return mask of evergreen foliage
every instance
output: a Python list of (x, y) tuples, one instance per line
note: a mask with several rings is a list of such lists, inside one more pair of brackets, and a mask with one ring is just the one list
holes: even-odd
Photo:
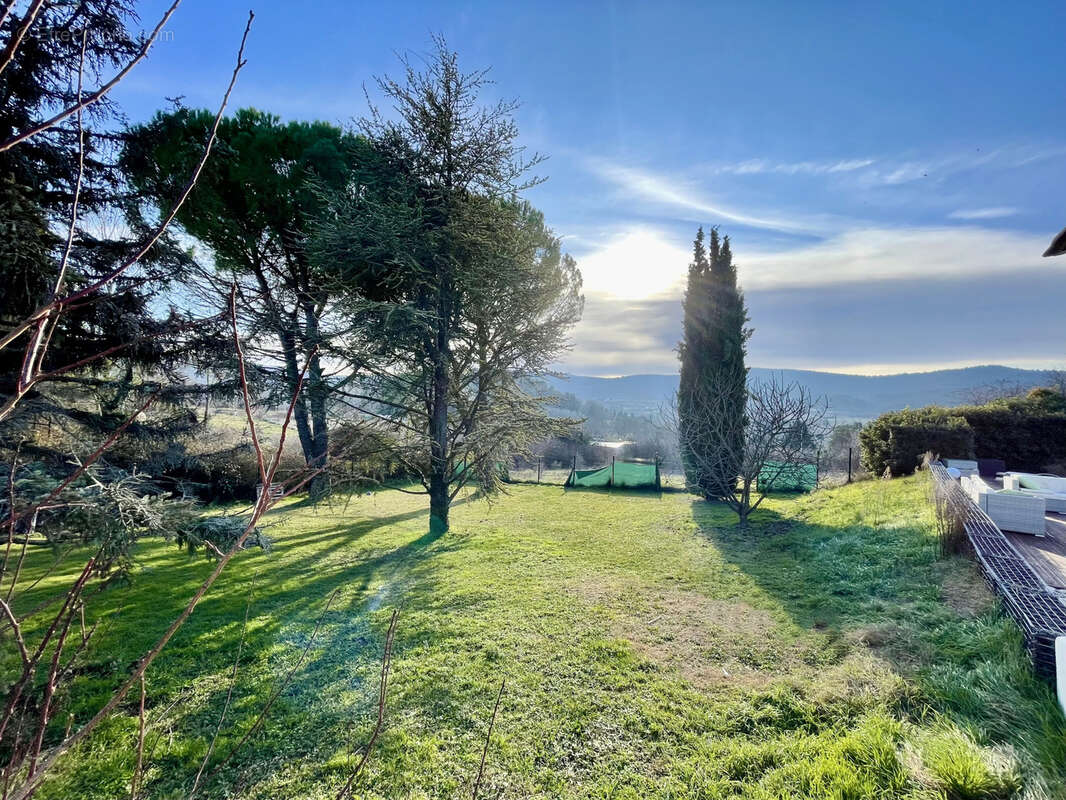
[(499, 487), (498, 463), (510, 455), (529, 452), (533, 445), (565, 430), (571, 421), (550, 418), (539, 399), (528, 395), (520, 382), (544, 373), (566, 345), (568, 329), (579, 319), (583, 304), (579, 271), (537, 210), (519, 198), (522, 191), (538, 181), (527, 174), (539, 158), (524, 159), (513, 117), (514, 103), (485, 106), (478, 97), (487, 83), (484, 71), (462, 73), (455, 54), (438, 38), (436, 52), (424, 72), (405, 61), (405, 81), (381, 80), (378, 87), (393, 105), (394, 117), (388, 121), (375, 110), (363, 124), (365, 136), (406, 181), (382, 198), (349, 189), (335, 197), (335, 207), (317, 235), (318, 262), (340, 271), (351, 287), (346, 305), (364, 341), (357, 351), (372, 354), (374, 379), (361, 409), (374, 411), (401, 440), (401, 456), (431, 498), (431, 529), (446, 531), (450, 504), (466, 482), (475, 478), (487, 494)]
[(975, 458), (1002, 459), (1011, 471), (1044, 472), (1051, 468), (1060, 469), (1066, 462), (1066, 402), (1059, 393), (1039, 387), (1023, 397), (1005, 398), (981, 405), (971, 405), (948, 408), (933, 406), (887, 413), (866, 424), (860, 434), (863, 466), (877, 476), (888, 468), (893, 475), (909, 474), (917, 468), (923, 453), (929, 451), (946, 458)]
[[(256, 355), (266, 405), (283, 404), (295, 394), (294, 423), (308, 467), (323, 467), (329, 451), (329, 406), (338, 386), (327, 381), (325, 362), (342, 362), (357, 372), (359, 359), (350, 359), (349, 339), (333, 313), (339, 289), (330, 270), (317, 269), (308, 252), (308, 236), (323, 209), (322, 193), (350, 190), (358, 194), (373, 190), (382, 174), (367, 141), (326, 122), (282, 122), (275, 115), (244, 108), (219, 124), (216, 147), (188, 201), (176, 217), (181, 227), (209, 249), (214, 265), (197, 270), (195, 284), (209, 305), (218, 308), (227, 302), (230, 282), (237, 281), (242, 325), (250, 341), (245, 350)], [(159, 113), (147, 124), (135, 127), (128, 135), (120, 163), (142, 199), (155, 210), (167, 209), (181, 193), (214, 121), (214, 112), (181, 108)], [(313, 351), (301, 390), (301, 359)], [(317, 495), (325, 490), (324, 481), (317, 479), (312, 488)], [(229, 367), (228, 355), (215, 367)]]
[[(684, 314), (683, 339), (679, 347), (681, 365), (678, 398), (679, 436), (682, 440), (682, 452), (721, 452), (735, 455), (736, 469), (722, 472), (739, 476), (747, 392), (746, 344), (751, 334), (743, 295), (737, 285), (737, 278), (728, 236), (720, 238), (716, 227), (711, 229), (708, 244), (701, 226), (696, 235), (683, 306)], [(719, 436), (728, 436), (731, 441), (721, 441), (705, 426), (693, 425), (695, 397), (710, 393), (724, 395), (726, 412), (737, 424), (722, 427)], [(733, 489), (723, 477), (714, 477), (686, 462), (686, 477), (690, 487), (708, 499), (728, 497)]]
[[(160, 392), (156, 410), (170, 405), (154, 422), (174, 421), (173, 435), (188, 429), (188, 418), (178, 412), (191, 389), (179, 385), (178, 367), (209, 340), (189, 331), (186, 317), (171, 306), (169, 297), (184, 275), (186, 262), (182, 251), (163, 241), (132, 269), (68, 307), (56, 319), (41, 366), (47, 372), (85, 361), (85, 366), (38, 384), (0, 428), (0, 446), (29, 439), (28, 431), (43, 424), (65, 424), (74, 438), (110, 432), (150, 394)], [(128, 195), (115, 161), (121, 114), (106, 97), (84, 111), (79, 128), (77, 115), (0, 153), (0, 327), (9, 330), (52, 297), (58, 279), (76, 195), (78, 211), (60, 294), (74, 293), (108, 274), (137, 248), (143, 227), (120, 225)], [(142, 43), (131, 32), (138, 23), (133, 3), (122, 0), (87, 0), (77, 3), (44, 3), (31, 30), (18, 47), (17, 56), (0, 74), (0, 139), (28, 130), (77, 100), (79, 83), (87, 90), (136, 55)], [(0, 352), (0, 397), (13, 395), (26, 341), (25, 335)], [(0, 28), (0, 48), (9, 44), (25, 17), (11, 13)], [(46, 464), (56, 461), (42, 451)], [(52, 453), (62, 462), (65, 452)]]

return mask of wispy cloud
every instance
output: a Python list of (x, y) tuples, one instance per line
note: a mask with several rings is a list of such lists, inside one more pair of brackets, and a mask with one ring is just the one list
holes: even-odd
[(803, 287), (862, 281), (952, 277), (970, 275), (1003, 275), (1023, 267), (1048, 270), (1047, 262), (1041, 258), (1046, 237), (968, 226), (954, 227), (865, 228), (847, 231), (811, 245), (803, 245), (785, 250), (763, 251), (739, 255), (742, 282), (749, 288)]
[(1013, 207), (988, 207), (990, 208), (960, 209), (952, 212), (947, 216), (952, 219), (969, 220), (978, 220), (1002, 218), (1017, 215), (1019, 210)]
[(978, 148), (931, 156), (883, 158), (878, 161), (876, 167), (864, 170), (862, 174), (867, 184), (899, 185), (927, 178), (935, 180), (982, 168), (1007, 170), (1020, 168), (1039, 162), (1066, 156), (1066, 147), (1059, 145), (1049, 146), (1027, 145), (1006, 145), (989, 149)]
[(741, 175), (762, 174), (805, 175), (824, 175), (849, 172), (865, 168), (874, 164), (875, 160), (870, 158), (829, 161), (774, 162), (764, 159), (752, 159), (732, 164), (717, 165), (711, 168), (712, 172)]
[(725, 220), (751, 227), (783, 232), (808, 234), (824, 231), (830, 227), (826, 220), (797, 215), (786, 218), (748, 211), (718, 203), (708, 198), (699, 187), (686, 180), (658, 174), (596, 158), (586, 158), (583, 163), (590, 171), (632, 196), (670, 208), (697, 213), (699, 217), (711, 221)]
[[(1002, 274), (931, 276), (772, 289), (747, 289), (746, 297), (755, 333), (750, 342), (748, 363), (756, 366), (824, 369), (872, 374), (990, 363), (1046, 368), (1064, 364), (1060, 343), (1066, 335), (1066, 316), (1061, 315), (1056, 287), (1061, 285), (1066, 267), (1044, 263), (1043, 270), (1027, 270), (1025, 281), (1010, 280)], [(677, 368), (676, 345), (681, 336), (681, 296), (621, 300), (599, 292), (588, 292), (585, 318), (572, 335), (574, 347), (562, 360), (561, 368), (572, 373), (607, 375), (674, 372)], [(746, 259), (739, 261), (742, 281), (748, 272)], [(930, 334), (949, 323), (950, 335)], [(996, 336), (988, 336), (989, 320), (995, 320)]]

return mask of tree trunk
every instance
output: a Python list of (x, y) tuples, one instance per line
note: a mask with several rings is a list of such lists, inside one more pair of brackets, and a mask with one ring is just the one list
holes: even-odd
[[(311, 431), (310, 451), (305, 453), (305, 461), (310, 469), (320, 469), (326, 467), (329, 447), (327, 411), (327, 396), (328, 390), (323, 373), (320, 355), (316, 352), (308, 365), (307, 382), (307, 391), (310, 409)], [(320, 499), (329, 493), (331, 486), (329, 473), (325, 471), (313, 477), (309, 485), (309, 494), (312, 499)], [(308, 340), (312, 343), (318, 343), (318, 319), (313, 309), (305, 309), (305, 317)]]
[(443, 534), (449, 529), (449, 509), (450, 503), (448, 485), (442, 476), (435, 473), (430, 476), (430, 532), (434, 534)]
[(430, 445), (430, 531), (434, 533), (445, 533), (449, 526), (449, 488), (451, 476), (449, 472), (448, 404), (450, 388), (450, 286), (444, 281), (438, 290), (435, 340), (431, 349), (434, 364), (431, 391), (431, 403), (429, 423)]
[(448, 530), (449, 496), (448, 454), (447, 449), (448, 440), (447, 415), (447, 390), (448, 378), (446, 366), (442, 361), (435, 365), (433, 385), (433, 404), (430, 422), (431, 451), (430, 456), (430, 531), (436, 533), (442, 533)]
[[(309, 466), (314, 455), (314, 435), (309, 421), (307, 405), (302, 391), (297, 395), (293, 408), (293, 418), (297, 431), (305, 461)], [(299, 381), (300, 370), (297, 359), (295, 338), (291, 331), (280, 328), (278, 332), (282, 345), (285, 364), (286, 384), (291, 398), (292, 394), (296, 392)]]

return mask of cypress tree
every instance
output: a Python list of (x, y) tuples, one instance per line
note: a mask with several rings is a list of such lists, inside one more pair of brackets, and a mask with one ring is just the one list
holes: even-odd
[[(739, 474), (743, 446), (747, 369), (745, 365), (746, 343), (751, 334), (743, 294), (739, 289), (728, 236), (720, 238), (716, 227), (712, 228), (706, 245), (702, 226), (696, 234), (683, 305), (684, 314), (683, 339), (679, 346), (681, 366), (678, 400), (679, 434), (682, 439), (682, 452), (716, 453), (721, 460), (731, 462), (721, 475)], [(692, 422), (700, 412), (695, 399), (700, 390), (724, 397), (729, 420), (711, 433), (705, 425), (696, 427)], [(730, 488), (722, 477), (695, 470), (690, 462), (684, 464), (689, 486), (708, 499), (717, 499), (729, 495)]]

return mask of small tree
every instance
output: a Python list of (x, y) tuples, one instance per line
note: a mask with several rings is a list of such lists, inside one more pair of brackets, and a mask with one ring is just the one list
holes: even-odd
[[(702, 486), (711, 485), (724, 487), (720, 499), (736, 512), (742, 525), (746, 524), (750, 513), (757, 509), (774, 483), (790, 474), (798, 464), (810, 464), (829, 429), (826, 400), (814, 398), (801, 384), (786, 384), (776, 379), (753, 385), (745, 391), (744, 415), (740, 420), (734, 412), (733, 399), (723, 392), (716, 391), (712, 382), (695, 386), (688, 398), (687, 416), (682, 424), (675, 413), (675, 426), (691, 490), (702, 492)], [(704, 448), (693, 444), (711, 439), (720, 443), (716, 448)], [(688, 436), (681, 436), (682, 425)]]

